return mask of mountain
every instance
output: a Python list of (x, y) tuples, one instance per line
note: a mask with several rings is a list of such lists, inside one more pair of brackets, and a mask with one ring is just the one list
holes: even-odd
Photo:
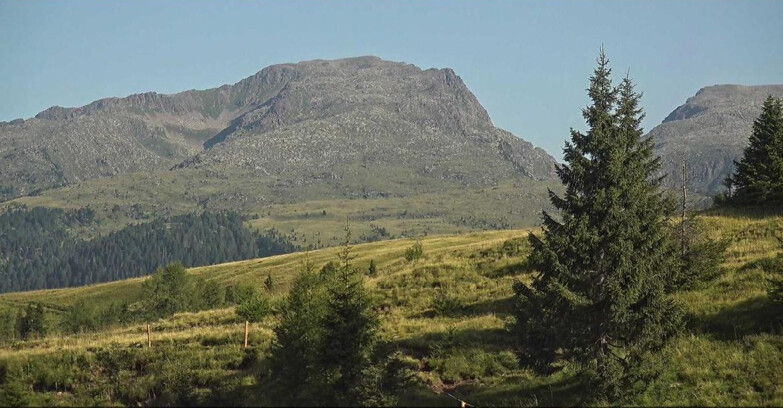
[(543, 180), (553, 177), (555, 160), (541, 149), (493, 126), (487, 113), (452, 69), (421, 69), (409, 64), (384, 61), (373, 56), (330, 61), (315, 61), (271, 66), (235, 84), (207, 90), (164, 95), (153, 92), (100, 100), (79, 108), (51, 107), (31, 119), (0, 123), (0, 192), (6, 199), (40, 190), (121, 174), (191, 167), (241, 167), (259, 174), (282, 176), (302, 184), (313, 178), (343, 177), (355, 167), (375, 167), (382, 173), (401, 171), (462, 182), (468, 185), (486, 185), (517, 176)]
[(270, 66), (233, 85), (169, 95), (150, 93), (101, 100), (80, 108), (50, 108), (33, 119), (0, 124), (0, 172), (1, 210), (19, 205), (76, 209), (88, 207), (95, 212), (95, 223), (76, 232), (87, 240), (151, 219), (203, 211), (233, 210), (251, 218), (249, 222), (256, 229), (276, 229), (297, 245), (328, 246), (342, 241), (346, 220), (351, 221), (355, 238), (361, 241), (472, 230), (512, 228), (538, 224), (542, 209), (550, 209), (547, 191), (562, 188), (554, 173), (556, 161), (545, 151), (493, 125), (487, 112), (453, 69), (423, 69), (404, 63), (385, 61), (372, 56), (329, 61), (320, 60)]
[(0, 199), (29, 194), (33, 191), (66, 185), (86, 180), (134, 172), (167, 169), (202, 150), (204, 141), (218, 133), (249, 106), (262, 102), (277, 90), (267, 84), (271, 82), (276, 83), (277, 79), (257, 75), (232, 85), (201, 91), (188, 91), (172, 95), (164, 95), (153, 92), (132, 95), (127, 97), (102, 99), (80, 108), (51, 107), (31, 119), (0, 122), (0, 181)]
[(207, 150), (183, 163), (180, 167), (213, 167), (238, 166), (265, 176), (281, 176), (302, 180), (317, 178), (340, 178), (366, 169), (384, 172), (402, 167), (415, 174), (472, 185), (491, 185), (518, 175), (541, 180), (554, 177), (554, 160), (547, 153), (492, 125), (488, 114), (452, 69), (421, 69), (409, 64), (388, 62), (372, 57), (331, 61), (313, 61), (292, 65), (271, 66), (259, 74), (280, 78), (279, 92), (267, 101), (257, 105), (233, 121), (231, 125), (205, 143)]
[(734, 85), (717, 85), (703, 88), (667, 116), (662, 123), (651, 130), (648, 135), (655, 139), (658, 152), (662, 158), (663, 169), (668, 175), (666, 184), (672, 187), (681, 187), (682, 159), (687, 160), (689, 188), (699, 193), (713, 195), (721, 191), (723, 181), (733, 169), (733, 160), (739, 160), (750, 136), (753, 122), (760, 113), (764, 99), (770, 94), (777, 97), (783, 97), (783, 85), (748, 86)]

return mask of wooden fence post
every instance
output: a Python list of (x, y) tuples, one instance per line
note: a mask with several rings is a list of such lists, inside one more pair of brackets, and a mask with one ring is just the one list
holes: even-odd
[(249, 326), (249, 321), (246, 321), (245, 324), (244, 343), (244, 348), (246, 349), (248, 346)]
[(151, 332), (150, 325), (148, 322), (147, 327), (147, 333), (148, 347), (151, 347)]

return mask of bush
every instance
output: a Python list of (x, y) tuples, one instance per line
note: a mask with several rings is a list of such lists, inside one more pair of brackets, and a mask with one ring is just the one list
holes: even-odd
[(42, 337), (46, 335), (45, 316), (43, 305), (39, 303), (29, 303), (24, 312), (18, 316), (17, 323), (17, 331), (22, 339), (27, 339), (33, 335)]
[(255, 287), (250, 285), (242, 284), (237, 284), (226, 287), (226, 293), (225, 298), (227, 303), (234, 304), (240, 304), (256, 296), (257, 295), (257, 291)]
[(189, 278), (184, 267), (181, 263), (177, 262), (168, 264), (164, 267), (158, 268), (154, 274), (142, 283), (143, 303), (144, 310), (149, 317), (165, 317), (188, 309), (192, 302), (192, 291), (189, 282)]
[(783, 307), (783, 255), (773, 258), (765, 258), (757, 261), (759, 267), (761, 267), (765, 272), (773, 274), (773, 277), (769, 279), (770, 287), (768, 293), (770, 300), (774, 303), (782, 307)]
[(67, 309), (65, 318), (63, 321), (63, 329), (69, 332), (75, 333), (96, 330), (101, 324), (99, 315), (96, 305), (80, 300)]
[(23, 407), (31, 405), (31, 395), (29, 387), (25, 386), (20, 380), (12, 380), (0, 386), (0, 405), (8, 407)]
[(214, 281), (207, 281), (202, 278), (198, 278), (192, 295), (193, 299), (191, 307), (194, 311), (211, 309), (220, 307), (224, 305), (226, 301), (226, 289), (218, 283)]
[(416, 262), (422, 258), (424, 254), (422, 243), (418, 241), (413, 245), (405, 250), (404, 255), (405, 259), (409, 262)]
[(464, 308), (464, 303), (458, 298), (452, 294), (449, 288), (445, 287), (437, 288), (435, 295), (432, 300), (431, 306), (434, 312), (440, 316), (444, 316), (456, 313), (460, 311)]
[(264, 285), (267, 291), (268, 292), (272, 292), (272, 291), (274, 287), (274, 282), (271, 276), (271, 274), (268, 274), (267, 277), (264, 282)]
[(667, 291), (696, 289), (715, 279), (723, 272), (722, 265), (725, 259), (724, 254), (730, 243), (728, 240), (712, 240), (707, 232), (707, 227), (698, 217), (689, 217), (678, 224), (673, 232), (673, 236), (679, 243), (679, 264), (667, 284)]
[(271, 313), (271, 308), (269, 299), (264, 296), (258, 294), (244, 301), (236, 307), (236, 314), (240, 317), (247, 321), (254, 322), (260, 322)]

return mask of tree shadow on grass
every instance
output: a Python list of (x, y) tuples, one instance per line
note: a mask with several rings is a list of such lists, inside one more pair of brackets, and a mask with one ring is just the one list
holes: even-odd
[(709, 335), (719, 340), (727, 341), (740, 340), (746, 336), (767, 333), (775, 334), (783, 333), (783, 314), (779, 308), (771, 302), (767, 296), (757, 296), (720, 310), (714, 314), (703, 316), (693, 315), (689, 316), (690, 326), (701, 332)]
[(502, 266), (498, 268), (489, 268), (485, 267), (480, 269), (479, 271), (484, 277), (495, 279), (510, 276), (514, 276), (532, 271), (527, 258), (519, 262)]
[(417, 358), (423, 358), (431, 354), (433, 350), (439, 347), (471, 347), (480, 349), (486, 352), (494, 352), (505, 351), (513, 348), (513, 340), (512, 335), (502, 328), (491, 328), (481, 329), (470, 328), (466, 329), (457, 329), (438, 332), (430, 332), (406, 338), (387, 341), (378, 349), (382, 352), (390, 352), (398, 349)]
[(467, 318), (492, 314), (498, 315), (501, 319), (507, 316), (513, 311), (513, 295), (505, 298), (493, 299), (470, 304), (440, 312), (433, 310), (428, 310), (408, 316), (411, 318), (433, 318), (437, 317), (460, 318)]
[(575, 406), (585, 404), (585, 396), (590, 394), (584, 380), (576, 374), (557, 379), (547, 377), (510, 376), (505, 378), (499, 383), (488, 386), (480, 384), (468, 384), (457, 387), (449, 393), (475, 406)]

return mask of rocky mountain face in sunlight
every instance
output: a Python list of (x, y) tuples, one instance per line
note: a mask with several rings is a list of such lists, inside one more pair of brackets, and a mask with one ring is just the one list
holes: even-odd
[(648, 133), (656, 140), (657, 150), (662, 159), (664, 173), (668, 174), (666, 185), (673, 187), (680, 187), (682, 182), (682, 161), (686, 160), (688, 171), (687, 175), (689, 188), (699, 193), (713, 195), (722, 190), (722, 182), (733, 170), (733, 160), (739, 160), (750, 136), (753, 122), (760, 113), (763, 102), (768, 96), (783, 97), (783, 85), (750, 86), (730, 85), (717, 85), (703, 88), (667, 116), (665, 120)]
[(554, 176), (554, 159), (542, 150), (492, 125), (489, 116), (460, 78), (450, 69), (422, 70), (410, 64), (386, 62), (372, 56), (334, 61), (318, 61), (272, 66), (261, 72), (259, 76), (279, 78), (276, 94), (236, 118), (228, 127), (206, 142), (207, 150), (182, 163), (181, 167), (240, 167), (264, 175), (292, 177), (304, 180), (315, 178), (349, 178), (362, 170), (394, 173), (401, 171), (473, 185), (488, 185), (517, 176), (548, 180)]
[(165, 95), (152, 92), (121, 98), (102, 99), (80, 108), (51, 107), (31, 119), (0, 122), (0, 198), (8, 199), (40, 190), (113, 175), (191, 167), (240, 168), (261, 175), (275, 175), (300, 183), (312, 178), (349, 178), (361, 169), (380, 175), (408, 173), (471, 185), (486, 185), (514, 177), (549, 179), (553, 177), (555, 160), (543, 150), (491, 124), (490, 117), (452, 69), (421, 69), (409, 64), (384, 61), (373, 56), (330, 61), (315, 61), (271, 66), (235, 84), (207, 90)]

